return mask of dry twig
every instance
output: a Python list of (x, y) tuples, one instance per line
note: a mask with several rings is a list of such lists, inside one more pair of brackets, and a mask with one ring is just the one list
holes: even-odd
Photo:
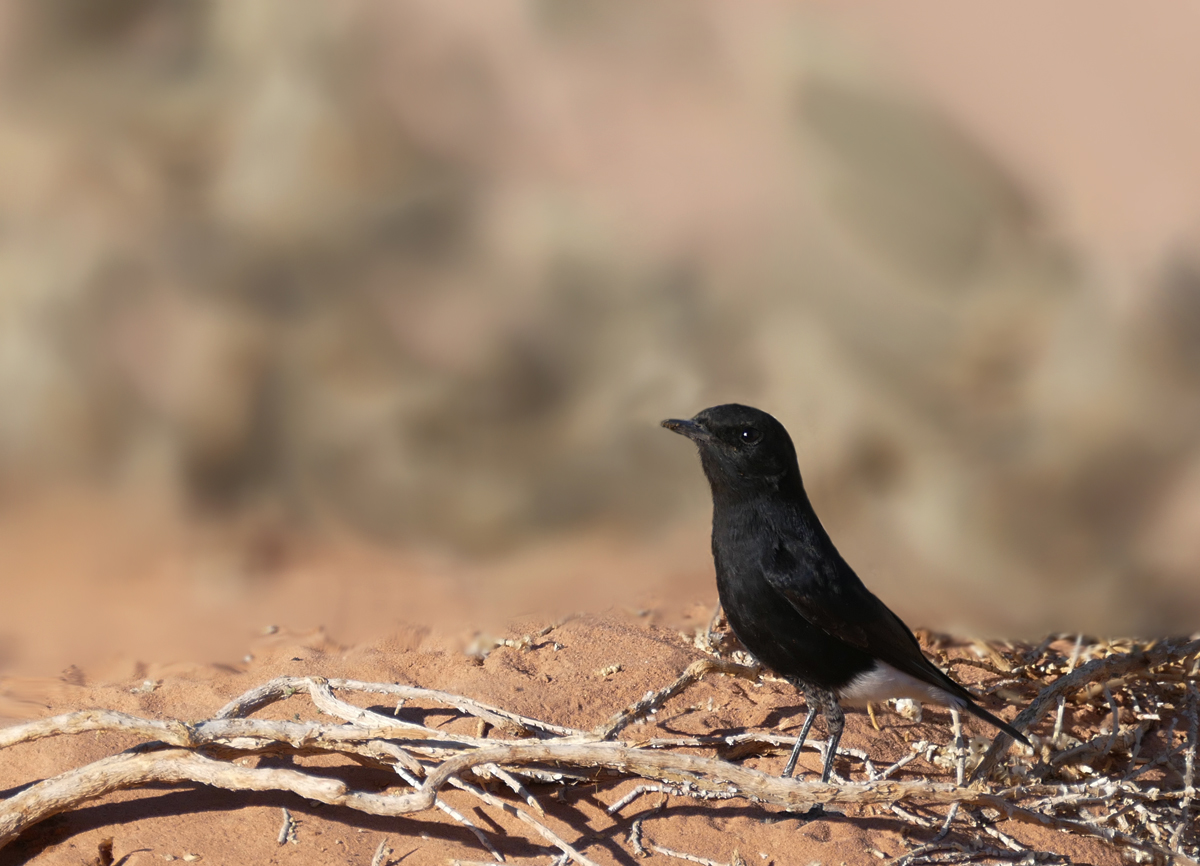
[[(1150, 671), (1165, 664), (1186, 659), (1200, 651), (1200, 638), (1184, 644), (1168, 641), (1138, 652), (1120, 653), (1091, 661), (1043, 689), (1034, 701), (1013, 720), (1012, 726), (1021, 731), (1026, 731), (1043, 716), (1050, 705), (1056, 703), (1059, 696), (1067, 694), (1095, 681)], [(1003, 753), (1013, 741), (1007, 734), (1000, 733), (972, 777), (972, 781), (987, 778)]]
[[(969, 787), (961, 787), (964, 755), (960, 728), (956, 728), (954, 764), (958, 783), (890, 778), (919, 757), (929, 762), (936, 747), (922, 740), (907, 755), (878, 772), (859, 749), (845, 751), (862, 762), (867, 780), (834, 784), (775, 777), (736, 763), (738, 749), (790, 745), (794, 738), (762, 733), (620, 742), (614, 737), (711, 672), (755, 679), (757, 668), (701, 658), (668, 687), (648, 694), (590, 733), (555, 725), (447, 693), (413, 687), (305, 677), (283, 677), (245, 693), (208, 720), (190, 724), (99, 710), (72, 713), (0, 730), (0, 747), (86, 732), (112, 732), (143, 737), (141, 745), (26, 787), (0, 803), (0, 847), (39, 821), (115, 791), (151, 785), (206, 785), (237, 791), (290, 791), (310, 800), (379, 815), (410, 815), (437, 808), (468, 827), (497, 861), (503, 858), (487, 834), (442, 799), (447, 786), (524, 823), (561, 852), (560, 861), (591, 864), (582, 844), (563, 835), (521, 778), (561, 786), (579, 779), (636, 782), (635, 786), (608, 808), (615, 815), (641, 794), (652, 791), (704, 801), (738, 798), (790, 812), (805, 812), (814, 804), (860, 808), (876, 804), (898, 819), (936, 834), (897, 863), (963, 862), (983, 856), (1025, 862), (1033, 855), (996, 825), (1009, 819), (1094, 837), (1150, 858), (1196, 857), (1198, 840), (1189, 819), (1194, 793), (1197, 740), (1197, 695), (1190, 670), (1200, 639), (1120, 652), (1116, 642), (1086, 648), (1087, 654), (1110, 652), (1047, 684), (1034, 675), (1070, 667), (1054, 659), (1042, 660), (1049, 643), (1033, 654), (1014, 648), (988, 662), (996, 671), (1042, 688), (1014, 725), (1025, 730), (1074, 692), (1090, 699), (1104, 693), (1112, 728), (1089, 742), (1059, 752), (1031, 772), (1026, 756), (1010, 756), (1003, 767), (1004, 783), (990, 782), (1004, 748), (999, 738)], [(339, 754), (368, 765), (392, 768), (411, 788), (391, 793), (360, 792), (339, 779), (295, 769), (244, 766), (236, 759), (273, 753), (297, 755)], [(433, 702), (502, 730), (516, 729), (528, 736), (506, 739), (452, 733), (353, 705), (337, 692)], [(256, 710), (292, 696), (306, 699), (329, 717), (316, 722), (245, 718)], [(1004, 848), (964, 848), (950, 831), (964, 807), (973, 825)], [(1169, 718), (1161, 752), (1135, 768), (1151, 724)], [(635, 853), (651, 850), (700, 863), (716, 862), (663, 849), (642, 840), (640, 818), (630, 826), (629, 841)], [(475, 783), (474, 779), (497, 778), (517, 798), (514, 802)], [(1146, 721), (1120, 728), (1121, 702)], [(1138, 780), (1156, 768), (1182, 785)], [(1180, 715), (1186, 719), (1186, 741), (1175, 745), (1173, 738)], [(294, 823), (286, 815), (280, 844), (294, 834)], [(715, 750), (731, 760), (688, 753), (695, 748)], [(1060, 781), (1041, 783), (1036, 773), (1068, 774)], [(375, 860), (388, 857), (382, 842)]]

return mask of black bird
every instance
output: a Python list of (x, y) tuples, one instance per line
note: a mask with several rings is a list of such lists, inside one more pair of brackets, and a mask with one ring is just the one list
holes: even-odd
[(765, 412), (735, 403), (706, 408), (689, 420), (665, 419), (661, 425), (695, 441), (713, 497), (712, 546), (720, 601), (734, 634), (749, 651), (804, 693), (810, 709), (782, 776), (789, 777), (818, 710), (825, 716), (829, 737), (821, 781), (828, 782), (845, 719), (839, 702), (860, 703), (903, 697), (964, 709), (1027, 745), (1026, 736), (976, 704), (969, 692), (932, 664), (923, 654), (913, 632), (867, 588), (840, 555), (813, 510), (803, 485), (793, 444), (783, 424)]

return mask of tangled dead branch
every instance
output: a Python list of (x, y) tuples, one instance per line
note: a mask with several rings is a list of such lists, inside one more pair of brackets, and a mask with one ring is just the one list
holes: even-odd
[[(449, 693), (408, 686), (311, 677), (281, 677), (239, 696), (205, 722), (149, 719), (103, 710), (82, 711), (0, 730), (0, 749), (51, 737), (98, 731), (140, 736), (142, 744), (29, 786), (0, 803), (0, 847), (42, 820), (118, 790), (156, 785), (207, 785), (232, 791), (290, 791), (308, 800), (386, 816), (412, 815), (437, 808), (468, 827), (496, 860), (502, 859), (492, 839), (442, 799), (450, 787), (523, 823), (561, 853), (562, 862), (591, 863), (581, 842), (566, 839), (570, 825), (550, 817), (531, 789), (554, 790), (582, 781), (632, 785), (607, 810), (616, 815), (646, 791), (707, 801), (739, 798), (787, 812), (803, 813), (815, 806), (872, 809), (918, 829), (927, 839), (901, 858), (907, 864), (997, 859), (1015, 862), (1064, 862), (1033, 853), (997, 825), (1005, 821), (1030, 823), (1104, 840), (1144, 862), (1188, 862), (1200, 855), (1200, 840), (1192, 814), (1197, 746), (1199, 640), (1161, 642), (1148, 646), (1111, 642), (1086, 645), (1059, 640), (1028, 647), (986, 648), (992, 659), (977, 665), (1029, 700), (1014, 724), (1029, 732), (1036, 748), (1007, 755), (1001, 739), (980, 757), (969, 786), (961, 784), (970, 757), (958, 737), (937, 765), (938, 747), (926, 741), (914, 743), (910, 754), (879, 770), (857, 749), (842, 752), (861, 765), (863, 778), (839, 784), (779, 778), (735, 762), (738, 748), (789, 749), (793, 738), (765, 734), (645, 739), (635, 744), (614, 739), (623, 729), (650, 716), (702, 677), (715, 673), (756, 679), (759, 670), (710, 657), (695, 661), (672, 685), (651, 692), (591, 731), (562, 727)], [(378, 793), (356, 790), (338, 778), (274, 766), (247, 766), (246, 758), (335, 754), (395, 773), (401, 790)], [(450, 732), (358, 706), (345, 698), (358, 694), (433, 704), (479, 720), (478, 736)], [(1075, 740), (1064, 729), (1062, 708), (1068, 703), (1093, 706), (1108, 719), (1108, 727), (1086, 743)], [(251, 714), (291, 698), (306, 698), (327, 720), (252, 719)], [(940, 775), (947, 755), (959, 781), (932, 781), (918, 772), (920, 762)], [(951, 832), (955, 822), (974, 831), (965, 838), (997, 840), (1002, 847), (959, 841)], [(1036, 729), (1054, 708), (1060, 709), (1049, 732), (1040, 736)], [(630, 828), (630, 844), (639, 849), (644, 815)], [(697, 749), (726, 754), (724, 758), (692, 753)]]

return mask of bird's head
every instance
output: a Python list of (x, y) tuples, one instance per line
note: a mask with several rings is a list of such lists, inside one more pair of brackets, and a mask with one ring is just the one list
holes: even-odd
[(724, 404), (703, 410), (689, 420), (668, 419), (661, 422), (662, 426), (687, 437), (697, 443), (703, 468), (715, 494), (727, 490), (781, 490), (793, 483), (802, 489), (793, 442), (782, 424), (766, 412), (739, 404)]

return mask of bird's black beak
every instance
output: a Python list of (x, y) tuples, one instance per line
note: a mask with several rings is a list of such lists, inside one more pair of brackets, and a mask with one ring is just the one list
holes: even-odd
[(674, 432), (678, 433), (698, 442), (711, 440), (712, 437), (708, 430), (691, 420), (669, 419), (661, 421), (661, 426)]

